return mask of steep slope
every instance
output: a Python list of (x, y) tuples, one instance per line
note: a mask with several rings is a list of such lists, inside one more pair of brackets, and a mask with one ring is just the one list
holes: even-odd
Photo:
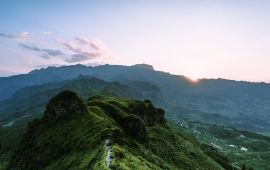
[(229, 160), (233, 166), (239, 169), (245, 165), (246, 169), (266, 170), (270, 169), (270, 137), (264, 136), (250, 132), (239, 130), (232, 128), (214, 125), (205, 124), (197, 122), (177, 122), (176, 127), (181, 131), (185, 131), (189, 134), (193, 134), (202, 144), (203, 148), (205, 148), (206, 152), (213, 151), (224, 156), (222, 160)]
[(136, 101), (129, 99), (117, 97), (101, 96), (96, 96), (92, 97), (85, 103), (74, 93), (70, 91), (64, 91), (59, 94), (49, 101), (42, 119), (32, 121), (29, 125), (28, 130), (16, 150), (9, 164), (8, 169), (208, 169), (222, 169), (221, 167), (201, 151), (198, 146), (194, 145), (167, 126), (164, 116), (165, 112), (161, 109), (155, 108), (150, 101)]

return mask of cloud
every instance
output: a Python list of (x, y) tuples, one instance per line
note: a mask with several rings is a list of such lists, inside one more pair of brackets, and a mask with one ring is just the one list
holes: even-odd
[(35, 34), (33, 34), (28, 32), (22, 32), (18, 34), (17, 38), (26, 38), (31, 36)]
[(94, 59), (101, 56), (100, 55), (99, 53), (91, 53), (83, 52), (85, 53), (80, 53), (71, 55), (70, 58), (64, 60), (69, 63), (75, 63), (79, 62), (88, 61)]
[(89, 45), (93, 48), (98, 51), (101, 51), (102, 50), (102, 46), (101, 48), (100, 44), (96, 43), (98, 42), (92, 41), (92, 43), (91, 41)]
[(87, 38), (83, 37), (76, 37), (73, 39), (77, 40), (80, 44), (85, 45), (89, 44), (89, 40)]
[(102, 42), (97, 40), (98, 41), (91, 41), (88, 39), (84, 37), (75, 37), (72, 41), (68, 42), (64, 41), (61, 39), (55, 39), (56, 41), (57, 42), (64, 46), (66, 49), (73, 53), (73, 54), (70, 55), (69, 58), (65, 59), (66, 62), (71, 63), (75, 63), (87, 61), (102, 58), (105, 54), (106, 56), (106, 51), (104, 46)]
[[(66, 41), (60, 38), (55, 37), (55, 35), (52, 36), (50, 35), (50, 39), (45, 39), (49, 37), (43, 35), (49, 35), (53, 33), (46, 31), (42, 31), (38, 34), (34, 35), (33, 33), (25, 32), (21, 32), (17, 34), (0, 33), (0, 38), (2, 37), (10, 39), (16, 42), (20, 47), (29, 51), (35, 52), (37, 54), (41, 57), (45, 59), (57, 58), (57, 60), (52, 60), (59, 62), (65, 62), (66, 64), (83, 62), (84, 63), (99, 63), (104, 61), (109, 56), (104, 45), (101, 41), (97, 40), (91, 40), (87, 38), (83, 37), (75, 37), (69, 41)], [(45, 47), (40, 45), (42, 45), (44, 41), (49, 45), (54, 48), (43, 48)]]
[(65, 60), (65, 61), (69, 63), (73, 63), (80, 62), (88, 60), (88, 59), (87, 55), (79, 54), (74, 54), (70, 56), (71, 57)]
[(26, 44), (19, 44), (19, 46), (23, 47), (25, 49), (41, 53), (40, 56), (46, 59), (50, 59), (53, 56), (63, 56), (65, 55), (62, 51), (53, 49), (41, 48), (35, 46), (31, 46)]
[(87, 45), (94, 49), (98, 51), (100, 51), (104, 50), (104, 46), (102, 42), (101, 44), (101, 41), (97, 40), (95, 41), (91, 41), (84, 37), (75, 37), (74, 39), (80, 43), (82, 45), (86, 45), (87, 47)]
[(13, 39), (14, 37), (15, 39), (15, 36), (10, 34), (0, 33), (0, 37), (9, 38)]
[(51, 35), (53, 33), (49, 31), (42, 31), (41, 33), (44, 35)]
[(12, 39), (22, 39), (29, 38), (29, 37), (34, 35), (34, 34), (27, 32), (20, 32), (22, 33), (14, 34), (0, 33), (0, 37), (1, 37)]
[(77, 53), (82, 53), (83, 52), (81, 48), (77, 47), (77, 45), (71, 42), (71, 43), (64, 42), (63, 45), (70, 50)]
[(101, 53), (94, 51), (88, 52), (90, 51), (84, 51), (75, 45), (71, 43), (64, 43), (62, 44), (70, 50), (71, 51), (75, 53), (69, 55), (59, 50), (44, 48), (38, 48), (40, 47), (24, 44), (23, 45), (22, 43), (18, 45), (25, 49), (36, 52), (38, 52), (42, 58), (46, 59), (50, 59), (52, 57), (62, 57), (65, 62), (70, 63), (76, 63), (81, 62), (88, 61), (101, 57)]

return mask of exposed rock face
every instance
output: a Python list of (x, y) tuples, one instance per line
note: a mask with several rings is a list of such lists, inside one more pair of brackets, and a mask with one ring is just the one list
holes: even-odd
[(50, 100), (46, 107), (45, 114), (44, 113), (45, 118), (52, 117), (60, 117), (69, 115), (82, 114), (87, 112), (86, 106), (84, 105), (82, 101), (77, 95), (77, 94), (71, 91), (63, 91), (56, 96)]

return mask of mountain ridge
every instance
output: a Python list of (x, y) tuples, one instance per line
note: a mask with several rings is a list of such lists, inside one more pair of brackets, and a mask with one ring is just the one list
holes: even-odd
[[(61, 91), (66, 90), (72, 90), (76, 92), (84, 99), (88, 98), (91, 95), (96, 94), (119, 95), (117, 96), (127, 97), (135, 99), (150, 99), (158, 102), (162, 101), (162, 97), (160, 93), (159, 88), (152, 84), (145, 82), (135, 82), (129, 81), (128, 85), (121, 84), (118, 82), (108, 82), (94, 77), (88, 76), (83, 76), (81, 75), (76, 78), (71, 80), (66, 80), (54, 83), (49, 83), (40, 85), (30, 86), (23, 88), (19, 90), (8, 100), (0, 101), (0, 124), (4, 121), (9, 119), (21, 117), (26, 115), (30, 115), (35, 117), (38, 116), (39, 112), (42, 112), (42, 107), (44, 107), (47, 101), (52, 97)], [(30, 107), (30, 111), (26, 111), (29, 109)]]
[(94, 96), (88, 99), (85, 104), (75, 93), (69, 91), (63, 91), (51, 99), (48, 104), (43, 118), (30, 122), (28, 130), (14, 153), (9, 164), (8, 169), (16, 169), (20, 168), (27, 169), (107, 169), (192, 169), (223, 169), (221, 166), (205, 154), (196, 146), (173, 131), (167, 126), (162, 109), (155, 108), (150, 101), (136, 101), (124, 98), (105, 96)]
[[(114, 66), (133, 67), (141, 68), (145, 68), (151, 70), (160, 72), (167, 73), (171, 75), (183, 77), (189, 79), (188, 76), (182, 75), (181, 75), (160, 70), (155, 70), (153, 65), (147, 64), (143, 64), (125, 65), (116, 65), (106, 64), (102, 65), (94, 66), (79, 64), (76, 64), (74, 65), (53, 66), (49, 66), (37, 69), (30, 70), (29, 72), (7, 76), (1, 77), (0, 75), (0, 79), (5, 79), (7, 78), (21, 76), (29, 74), (35, 74), (41, 71), (51, 70), (55, 70), (59, 68), (69, 68), (71, 67), (83, 69), (99, 67)], [(269, 85), (270, 83), (270, 82), (264, 81), (254, 81), (242, 80), (238, 80), (226, 78), (219, 77), (217, 78), (201, 78), (197, 79), (200, 81), (211, 80), (221, 80), (239, 82), (245, 83), (264, 84)]]
[[(51, 67), (47, 69), (37, 70), (29, 74), (4, 79), (0, 79), (0, 100), (8, 98), (18, 90), (27, 86), (39, 85), (47, 83), (53, 83), (73, 79), (81, 75), (95, 77), (107, 81), (120, 81), (121, 84), (130, 86), (130, 81), (135, 82), (146, 82), (151, 83), (158, 87), (162, 96), (165, 101), (168, 101), (165, 107), (171, 109), (172, 106), (180, 107), (186, 109), (190, 109), (205, 113), (209, 116), (206, 120), (199, 115), (192, 115), (202, 121), (206, 121), (210, 120), (210, 123), (221, 122), (234, 127), (257, 132), (265, 132), (269, 131), (270, 127), (269, 112), (270, 114), (270, 85), (265, 83), (252, 83), (220, 79), (201, 80), (196, 83), (192, 82), (185, 77), (154, 70), (152, 66), (146, 65), (142, 65), (129, 66), (113, 65), (104, 65), (92, 67), (81, 65), (58, 67)], [(182, 113), (176, 110), (175, 111), (171, 117), (178, 117)], [(263, 128), (260, 124), (264, 124)], [(228, 119), (230, 121), (223, 121)]]

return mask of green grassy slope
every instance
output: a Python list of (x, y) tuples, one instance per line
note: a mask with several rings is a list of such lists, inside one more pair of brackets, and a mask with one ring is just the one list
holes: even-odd
[(29, 120), (30, 119), (26, 118), (25, 119), (15, 123), (9, 126), (1, 127), (0, 128), (0, 169), (6, 169), (3, 167), (6, 167), (11, 156), (14, 151), (14, 149), (19, 142), (22, 138), (24, 134), (27, 130), (27, 123)]
[(206, 151), (213, 151), (224, 157), (236, 167), (241, 168), (244, 164), (246, 167), (250, 167), (257, 170), (266, 170), (270, 169), (270, 137), (265, 136), (250, 132), (239, 130), (232, 128), (221, 126), (199, 123), (201, 122), (186, 122), (186, 124), (183, 122), (176, 122), (178, 123), (174, 126), (178, 126), (179, 130), (183, 132), (184, 131), (196, 137), (203, 145), (203, 149), (206, 149)]
[(195, 144), (176, 132), (168, 126), (164, 118), (164, 111), (154, 107), (150, 101), (136, 101), (124, 98), (104, 96), (95, 96), (84, 102), (74, 93), (66, 90), (50, 100), (42, 119), (38, 119), (29, 123), (27, 132), (16, 149), (9, 164), (8, 169), (109, 169), (208, 169), (223, 169), (218, 164), (200, 150), (199, 146)]

